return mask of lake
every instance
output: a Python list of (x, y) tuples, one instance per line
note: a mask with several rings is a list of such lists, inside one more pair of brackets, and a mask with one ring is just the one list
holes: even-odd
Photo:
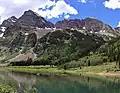
[(37, 89), (37, 93), (120, 93), (120, 78), (116, 78), (100, 77), (95, 77), (77, 76), (37, 76), (23, 73), (11, 72), (6, 70), (2, 70), (1, 72), (0, 70), (0, 83), (9, 85), (17, 89), (18, 93), (23, 93), (23, 90), (32, 90), (30, 89), (35, 88)]

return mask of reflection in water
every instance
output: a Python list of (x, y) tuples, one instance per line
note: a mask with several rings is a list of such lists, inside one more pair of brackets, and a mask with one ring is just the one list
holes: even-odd
[(0, 71), (0, 83), (7, 84), (17, 89), (19, 93), (23, 93), (23, 90), (28, 89), (26, 90), (30, 90), (34, 87), (37, 88), (38, 92), (39, 93), (120, 93), (120, 79), (118, 78), (103, 78), (99, 77), (95, 78), (91, 77), (77, 76), (73, 76), (57, 77), (43, 77), (31, 75), (20, 73), (5, 71)]

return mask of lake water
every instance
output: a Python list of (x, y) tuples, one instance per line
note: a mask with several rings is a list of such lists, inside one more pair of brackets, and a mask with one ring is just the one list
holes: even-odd
[(36, 93), (120, 93), (120, 79), (118, 78), (99, 77), (94, 77), (76, 76), (64, 76), (60, 77), (52, 76), (49, 77), (39, 76), (32, 75), (20, 73), (6, 71), (2, 70), (4, 71), (0, 71), (0, 83), (6, 84), (11, 86), (17, 89), (18, 91), (18, 93), (23, 93), (23, 90), (32, 90), (30, 89), (35, 88), (39, 91)]

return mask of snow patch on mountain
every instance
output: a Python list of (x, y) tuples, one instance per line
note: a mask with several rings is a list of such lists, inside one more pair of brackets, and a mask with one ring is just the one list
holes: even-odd
[(1, 30), (3, 32), (5, 32), (6, 28), (7, 27), (1, 27), (0, 31)]

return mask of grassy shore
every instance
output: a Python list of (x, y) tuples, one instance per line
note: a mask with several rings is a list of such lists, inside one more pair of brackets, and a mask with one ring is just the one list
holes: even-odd
[(82, 75), (80, 74), (85, 75), (94, 75), (109, 76), (120, 76), (120, 72), (115, 70), (118, 68), (116, 68), (115, 63), (110, 63), (106, 65), (94, 66), (93, 66), (78, 68), (73, 68), (66, 70), (55, 67), (45, 66), (15, 66), (7, 67), (6, 69), (13, 71), (25, 73), (28, 73), (38, 75)]
[(20, 72), (33, 74), (38, 75), (62, 75), (66, 74), (69, 70), (60, 69), (56, 67), (44, 66), (13, 66), (5, 68), (12, 71)]
[[(0, 84), (0, 93), (18, 93), (16, 89), (8, 85)], [(30, 91), (24, 90), (23, 93), (37, 93), (37, 89), (35, 88), (31, 89)]]

